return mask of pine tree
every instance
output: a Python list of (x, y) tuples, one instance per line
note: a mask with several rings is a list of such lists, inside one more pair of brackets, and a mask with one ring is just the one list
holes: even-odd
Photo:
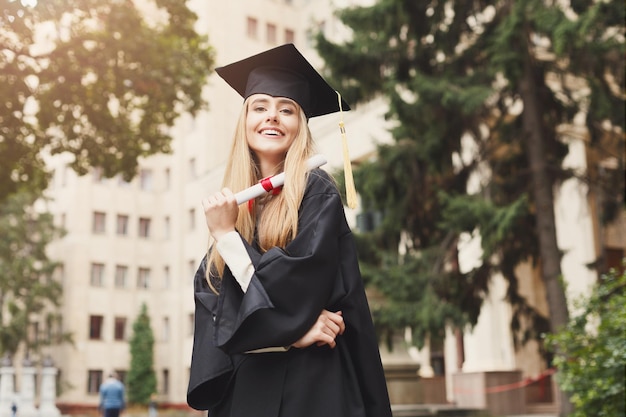
[[(384, 294), (384, 301), (374, 305), (377, 327), (390, 330), (412, 327), (417, 336), (440, 331), (443, 324), (474, 324), (491, 275), (499, 271), (509, 283), (507, 296), (515, 311), (513, 324), (520, 341), (546, 331), (562, 328), (568, 321), (567, 303), (561, 283), (560, 254), (556, 241), (553, 188), (576, 174), (561, 167), (568, 148), (562, 128), (575, 125), (583, 114), (592, 152), (617, 160), (616, 169), (600, 181), (591, 183), (592, 189), (619, 190), (614, 194), (604, 193), (602, 216), (606, 221), (623, 208), (624, 81), (624, 14), (623, 1), (576, 1), (567, 9), (552, 1), (437, 1), (379, 0), (373, 6), (344, 9), (337, 14), (351, 30), (352, 37), (343, 43), (333, 43), (319, 35), (317, 49), (331, 71), (332, 81), (352, 103), (382, 96), (389, 102), (388, 118), (397, 122), (392, 132), (395, 143), (380, 147), (376, 160), (362, 164), (354, 171), (364, 208), (382, 221), (360, 241), (365, 277)], [(543, 318), (519, 294), (515, 267), (528, 261), (540, 267), (551, 315)], [(480, 237), (483, 251), (481, 266), (461, 275), (456, 257), (457, 240), (462, 231)], [(596, 181), (591, 170), (584, 180)], [(563, 400), (562, 414), (567, 412), (568, 402)]]
[(151, 394), (156, 393), (156, 377), (154, 369), (154, 360), (153, 356), (154, 338), (150, 323), (150, 318), (147, 311), (147, 305), (143, 303), (139, 314), (133, 325), (133, 334), (129, 342), (131, 361), (126, 381), (128, 386), (128, 400), (130, 404), (140, 404), (145, 405), (149, 402)]

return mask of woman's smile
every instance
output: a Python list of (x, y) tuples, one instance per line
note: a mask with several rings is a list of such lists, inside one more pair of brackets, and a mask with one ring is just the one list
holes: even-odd
[(267, 136), (274, 137), (284, 136), (284, 133), (278, 129), (273, 128), (270, 128), (266, 129), (262, 129), (260, 133), (263, 135)]

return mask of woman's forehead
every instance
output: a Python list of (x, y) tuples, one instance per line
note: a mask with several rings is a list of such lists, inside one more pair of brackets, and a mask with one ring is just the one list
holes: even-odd
[(300, 107), (298, 103), (294, 100), (288, 97), (280, 96), (274, 96), (267, 94), (261, 93), (257, 93), (259, 94), (254, 94), (249, 97), (248, 101), (251, 105), (252, 103), (267, 102), (274, 102), (280, 104), (291, 104), (297, 106), (295, 107)]

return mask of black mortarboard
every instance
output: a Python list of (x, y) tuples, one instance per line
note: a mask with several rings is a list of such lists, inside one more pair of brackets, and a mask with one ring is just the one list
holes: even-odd
[[(293, 44), (286, 44), (216, 69), (217, 73), (235, 90), (245, 99), (253, 94), (260, 93), (271, 95), (277, 97), (287, 97), (297, 102), (309, 118), (336, 112), (340, 110), (338, 94), (312, 66), (296, 48)], [(350, 110), (349, 105), (341, 98), (342, 110)]]

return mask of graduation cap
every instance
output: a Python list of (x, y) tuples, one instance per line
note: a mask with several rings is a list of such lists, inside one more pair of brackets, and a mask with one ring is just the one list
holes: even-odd
[[(216, 68), (216, 72), (235, 90), (245, 99), (254, 94), (261, 93), (277, 97), (287, 97), (297, 102), (303, 109), (308, 118), (336, 112), (342, 110), (350, 110), (349, 105), (342, 99), (338, 98), (338, 94), (314, 68), (296, 48), (293, 44), (286, 44), (222, 67)], [(341, 100), (341, 109), (338, 101)]]
[(339, 111), (341, 119), (339, 124), (343, 141), (344, 165), (348, 206), (352, 208), (356, 207), (356, 193), (354, 185), (343, 120), (343, 111), (351, 109), (338, 92), (334, 90), (297, 49), (293, 44), (285, 44), (222, 67), (216, 68), (216, 72), (236, 91), (245, 99), (254, 94), (266, 94), (276, 97), (286, 97), (292, 99), (300, 105), (308, 118), (329, 114)]

